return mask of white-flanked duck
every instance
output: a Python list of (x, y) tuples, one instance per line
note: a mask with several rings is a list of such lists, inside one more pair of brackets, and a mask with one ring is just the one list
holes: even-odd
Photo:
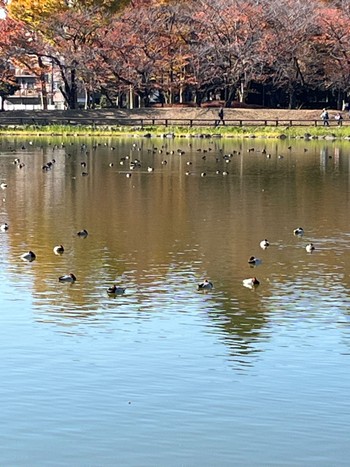
[(308, 253), (312, 253), (315, 249), (315, 245), (314, 247), (313, 243), (308, 243), (310, 244), (306, 245), (306, 248), (305, 248)]
[(70, 273), (59, 277), (59, 282), (67, 282), (72, 283), (76, 281), (77, 280), (75, 275), (72, 273)]
[(28, 251), (28, 252), (21, 255), (21, 259), (24, 261), (31, 262), (35, 260), (36, 258), (36, 256), (34, 252), (32, 251)]
[(213, 283), (205, 279), (204, 281), (198, 284), (197, 290), (209, 290), (213, 289)]
[(64, 253), (64, 249), (63, 245), (58, 245), (54, 247), (53, 250), (56, 255), (62, 255)]
[(299, 236), (303, 236), (304, 234), (304, 229), (301, 227), (297, 227), (299, 228), (294, 229), (293, 233), (295, 234), (293, 235)]
[(88, 235), (88, 233), (86, 229), (82, 229), (84, 230), (79, 230), (81, 231), (77, 232), (77, 236), (79, 236), (81, 238), (86, 238)]
[(260, 247), (264, 250), (268, 248), (270, 244), (269, 243), (267, 239), (265, 239), (260, 242)]
[(6, 222), (0, 226), (0, 230), (4, 232), (8, 230), (9, 228), (9, 226)]
[(254, 277), (252, 278), (244, 279), (243, 282), (243, 286), (253, 289), (253, 288), (258, 286), (260, 283), (256, 277)]
[(126, 288), (121, 286), (113, 285), (107, 289), (107, 294), (110, 295), (123, 295), (125, 292)]
[(254, 257), (256, 256), (251, 256), (248, 261), (249, 265), (254, 266), (260, 265), (262, 263), (261, 259)]

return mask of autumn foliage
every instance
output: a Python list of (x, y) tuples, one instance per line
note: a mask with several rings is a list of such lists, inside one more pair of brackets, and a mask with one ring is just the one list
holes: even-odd
[(198, 104), (211, 99), (221, 99), (228, 105), (237, 100), (244, 102), (256, 92), (264, 93), (262, 104), (295, 106), (307, 104), (310, 96), (331, 95), (344, 99), (350, 89), (350, 9), (348, 2), (313, 0), (190, 0), (186, 1), (124, 0), (13, 0), (5, 5), (8, 15), (0, 24), (0, 50), (7, 63), (22, 67), (37, 76), (44, 96), (45, 76), (52, 67), (60, 74), (61, 91), (69, 108), (76, 108), (78, 94), (84, 93), (88, 104), (95, 101), (94, 96), (98, 96), (108, 105), (125, 105), (129, 103), (146, 106), (153, 102)]

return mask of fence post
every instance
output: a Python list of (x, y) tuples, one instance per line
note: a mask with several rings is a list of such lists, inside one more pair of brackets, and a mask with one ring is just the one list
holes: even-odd
[(190, 120), (190, 125), (191, 129), (193, 125), (193, 121), (191, 118)]
[(167, 128), (168, 124), (168, 119), (165, 119), (165, 125)]
[(239, 126), (242, 127), (243, 125), (243, 121), (241, 120), (239, 120)]

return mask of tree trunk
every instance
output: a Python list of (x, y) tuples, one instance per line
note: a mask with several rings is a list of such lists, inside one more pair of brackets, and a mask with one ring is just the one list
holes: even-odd
[(38, 59), (38, 63), (40, 70), (39, 78), (41, 93), (41, 100), (42, 108), (43, 110), (47, 110), (48, 106), (48, 97), (47, 86), (46, 75), (43, 62), (41, 57), (39, 55)]

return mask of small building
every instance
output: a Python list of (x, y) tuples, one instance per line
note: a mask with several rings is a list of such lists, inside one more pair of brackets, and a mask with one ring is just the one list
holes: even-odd
[[(22, 69), (16, 68), (15, 71), (15, 75), (17, 82), (20, 87), (14, 94), (5, 98), (3, 107), (5, 111), (16, 110), (43, 110), (42, 93), (38, 77)], [(45, 79), (47, 88), (48, 104), (48, 110), (58, 109), (62, 111), (65, 107), (64, 98), (59, 89), (59, 75), (52, 70), (51, 72), (47, 74)]]

